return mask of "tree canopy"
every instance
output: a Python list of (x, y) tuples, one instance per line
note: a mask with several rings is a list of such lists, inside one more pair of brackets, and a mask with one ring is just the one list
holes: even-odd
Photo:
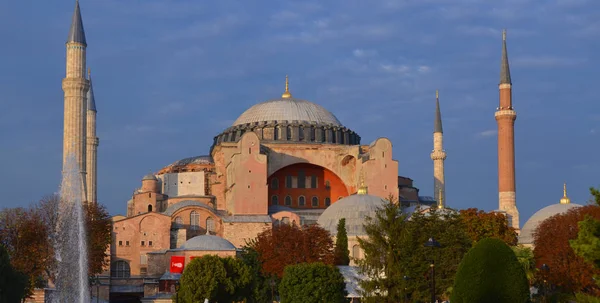
[[(409, 219), (407, 214), (402, 213), (400, 207), (394, 203), (390, 203), (377, 210), (374, 218), (367, 218), (365, 225), (366, 237), (359, 237), (359, 244), (364, 253), (364, 258), (358, 262), (361, 272), (369, 278), (361, 283), (366, 302), (399, 302), (405, 300), (408, 295), (413, 301), (422, 301), (429, 300), (431, 288), (430, 265), (433, 260), (436, 265), (436, 294), (441, 298), (447, 298), (454, 280), (454, 275), (463, 256), (471, 246), (471, 241), (465, 231), (463, 222), (455, 212), (441, 212), (436, 209), (432, 209), (427, 213), (423, 213), (418, 210), (411, 214)], [(424, 245), (433, 236), (440, 244), (440, 248), (431, 248)]]
[(338, 223), (337, 228), (336, 242), (334, 250), (335, 258), (335, 265), (349, 265), (350, 260), (349, 256), (348, 243), (348, 238), (345, 223), (345, 218), (341, 218)]
[(334, 264), (333, 244), (330, 233), (317, 225), (306, 226), (302, 228), (295, 225), (282, 224), (274, 227), (259, 234), (255, 240), (248, 242), (248, 246), (257, 251), (262, 267), (262, 272), (269, 276), (275, 276), (281, 279), (285, 266), (303, 263), (308, 263), (321, 262), (327, 264)]
[(305, 263), (287, 266), (284, 272), (283, 278), (279, 286), (279, 291), (282, 303), (319, 303), (323, 302), (334, 303), (342, 303), (346, 302), (345, 296), (347, 295), (344, 279), (338, 268), (334, 266), (318, 262), (316, 263)]
[(499, 239), (493, 238), (487, 238), (479, 241), (465, 256), (461, 262), (456, 277), (450, 302), (457, 303), (483, 302), (496, 303), (524, 303), (529, 301), (529, 285), (523, 269), (512, 250), (505, 243)]
[(28, 284), (27, 278), (25, 275), (18, 272), (13, 268), (10, 262), (10, 258), (4, 246), (0, 244), (0, 303), (6, 303), (19, 302), (26, 297)]
[(518, 240), (518, 236), (515, 228), (508, 226), (508, 222), (504, 214), (495, 212), (487, 212), (474, 208), (468, 208), (470, 209), (460, 210), (460, 217), (464, 224), (467, 233), (474, 243), (485, 238), (497, 238), (505, 242), (507, 245), (512, 246), (516, 245)]
[[(565, 292), (572, 293), (583, 290), (590, 294), (599, 294), (599, 289), (592, 279), (592, 277), (600, 272), (592, 264), (585, 261), (582, 257), (577, 255), (570, 244), (570, 240), (574, 240), (578, 237), (579, 227), (578, 222), (583, 221), (587, 214), (590, 218), (600, 219), (600, 207), (593, 205), (589, 205), (570, 210), (566, 213), (556, 215), (549, 218), (540, 223), (534, 233), (534, 254), (536, 259), (537, 267), (539, 267), (543, 264), (547, 264), (549, 268), (548, 272), (544, 274), (549, 283), (560, 288)], [(591, 232), (587, 229), (584, 233)]]
[(251, 270), (242, 260), (230, 257), (223, 258), (212, 255), (206, 255), (206, 256), (195, 258), (187, 265), (180, 280), (180, 287), (177, 293), (177, 299), (186, 302), (202, 303), (206, 298), (210, 301), (227, 303), (241, 301), (246, 298), (249, 292), (248, 290), (252, 277)]

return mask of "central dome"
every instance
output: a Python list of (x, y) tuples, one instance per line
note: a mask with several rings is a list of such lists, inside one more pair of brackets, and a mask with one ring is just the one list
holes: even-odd
[(309, 101), (288, 97), (290, 98), (275, 99), (260, 103), (253, 106), (247, 110), (235, 120), (232, 126), (242, 125), (252, 123), (268, 121), (276, 121), (280, 122), (284, 121), (313, 122), (319, 124), (331, 124), (335, 126), (342, 126), (339, 120), (330, 112), (321, 106)]

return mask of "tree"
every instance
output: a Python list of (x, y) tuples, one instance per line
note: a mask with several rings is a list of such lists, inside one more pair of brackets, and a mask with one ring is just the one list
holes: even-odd
[(507, 245), (512, 246), (516, 245), (518, 240), (518, 236), (515, 228), (508, 226), (508, 222), (505, 215), (497, 212), (486, 212), (482, 210), (478, 210), (477, 208), (471, 208), (464, 210), (460, 210), (460, 216), (466, 228), (466, 230), (469, 236), (474, 243), (482, 239), (491, 237), (492, 238), (497, 238), (505, 242)]
[(600, 219), (600, 207), (592, 205), (572, 209), (565, 213), (556, 215), (549, 218), (540, 223), (534, 232), (534, 254), (536, 259), (537, 267), (539, 267), (543, 264), (547, 264), (550, 270), (542, 273), (549, 284), (553, 285), (560, 288), (565, 292), (572, 293), (582, 290), (589, 294), (598, 294), (600, 289), (595, 284), (592, 278), (596, 274), (600, 273), (592, 264), (588, 263), (581, 257), (577, 255), (570, 245), (569, 241), (577, 238), (579, 229), (578, 222), (583, 220), (587, 214), (594, 219)]
[(349, 260), (348, 239), (345, 224), (345, 217), (339, 220), (337, 227), (337, 231), (336, 242), (334, 250), (335, 258), (335, 265), (349, 265), (350, 259)]
[(282, 303), (318, 303), (322, 302), (335, 303), (341, 303), (346, 302), (345, 296), (347, 295), (344, 279), (338, 268), (334, 266), (318, 262), (316, 263), (306, 263), (289, 266), (285, 268), (284, 274), (279, 289)]
[(248, 293), (248, 286), (251, 280), (251, 273), (249, 268), (239, 259), (229, 257), (223, 258), (212, 255), (207, 255), (202, 257), (193, 259), (186, 267), (180, 280), (180, 287), (177, 293), (177, 299), (186, 302), (204, 302), (205, 298), (211, 301), (222, 302), (224, 303), (242, 301)]
[(465, 256), (461, 262), (456, 277), (450, 302), (457, 303), (480, 302), (501, 303), (524, 303), (529, 301), (529, 285), (523, 269), (512, 250), (501, 240), (494, 238), (487, 238), (479, 241)]
[(302, 263), (308, 263), (321, 262), (327, 264), (334, 264), (333, 244), (330, 233), (317, 225), (306, 226), (302, 228), (295, 225), (282, 224), (274, 227), (259, 234), (256, 239), (250, 241), (247, 245), (257, 251), (262, 267), (262, 272), (266, 275), (281, 278), (285, 267), (291, 265)]
[(2, 244), (0, 244), (0, 303), (6, 303), (19, 302), (26, 297), (28, 284), (27, 278), (28, 277), (18, 272), (12, 267), (8, 253)]
[(597, 206), (600, 206), (600, 190), (593, 187), (590, 187), (590, 192), (593, 198), (592, 202), (593, 201)]
[(258, 252), (252, 248), (247, 246), (242, 248), (242, 252), (239, 258), (249, 267), (252, 277), (251, 281), (248, 287), (248, 292), (246, 296), (248, 303), (259, 303), (273, 301), (274, 293), (274, 286), (271, 279), (262, 272), (261, 265)]
[(13, 256), (10, 261), (13, 268), (17, 271), (27, 276), (28, 284), (26, 288), (26, 292), (27, 296), (31, 295), (34, 288), (44, 286), (42, 277), (45, 271), (46, 265), (54, 259), (48, 244), (48, 231), (42, 221), (40, 215), (35, 209), (15, 208), (3, 210), (0, 214), (0, 245), (4, 246), (10, 256)]
[[(600, 269), (600, 221), (588, 215), (586, 215), (583, 221), (578, 222), (579, 231), (576, 239), (569, 241), (570, 245), (574, 252), (588, 262), (594, 265), (596, 269)], [(597, 205), (600, 205), (600, 191), (590, 187), (590, 192), (595, 198)], [(600, 279), (596, 278), (596, 284), (600, 284)]]
[(533, 282), (535, 275), (535, 260), (533, 252), (531, 248), (520, 245), (511, 247), (523, 269), (529, 282)]
[[(364, 252), (364, 259), (358, 261), (360, 272), (367, 276), (367, 280), (360, 282), (366, 302), (397, 302), (404, 301), (408, 295), (414, 301), (425, 301), (431, 298), (431, 277), (430, 265), (433, 260), (436, 265), (436, 293), (443, 298), (447, 297), (453, 283), (455, 274), (461, 259), (471, 246), (471, 241), (465, 232), (463, 224), (456, 212), (431, 209), (427, 214), (418, 210), (411, 214), (402, 213), (400, 207), (393, 202), (377, 210), (374, 218), (367, 218), (365, 225), (366, 236), (358, 239), (360, 247)], [(442, 246), (437, 249), (423, 246), (430, 237), (435, 237)]]

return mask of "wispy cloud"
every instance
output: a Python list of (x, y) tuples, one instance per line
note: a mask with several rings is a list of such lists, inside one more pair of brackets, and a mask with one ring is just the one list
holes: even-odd
[(488, 130), (482, 131), (476, 134), (476, 137), (481, 138), (486, 138), (491, 137), (497, 135), (497, 130), (493, 129)]
[(584, 63), (588, 60), (585, 58), (573, 58), (552, 56), (544, 55), (540, 56), (526, 56), (514, 58), (511, 62), (514, 66), (528, 67), (533, 68), (545, 68), (568, 67), (574, 67)]

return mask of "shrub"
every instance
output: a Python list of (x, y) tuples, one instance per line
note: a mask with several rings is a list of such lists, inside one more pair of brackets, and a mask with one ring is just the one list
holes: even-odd
[(290, 265), (285, 268), (283, 277), (279, 287), (280, 294), (282, 303), (318, 303), (322, 302), (335, 303), (347, 302), (345, 298), (346, 294), (344, 278), (337, 267), (320, 263), (302, 263), (304, 264)]
[(511, 303), (528, 302), (530, 297), (527, 277), (522, 267), (514, 253), (503, 241), (492, 238), (487, 238), (478, 242), (464, 257), (459, 266), (456, 276), (451, 299), (451, 303), (474, 303), (478, 302), (495, 303)]

